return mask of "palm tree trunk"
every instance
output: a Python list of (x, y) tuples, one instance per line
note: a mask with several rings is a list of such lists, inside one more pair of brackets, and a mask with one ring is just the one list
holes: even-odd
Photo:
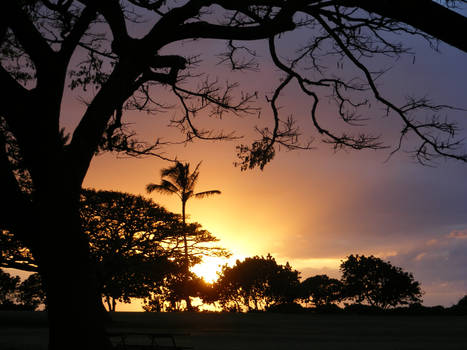
[(182, 216), (183, 226), (184, 232), (183, 230), (184, 246), (184, 265), (185, 272), (184, 270), (185, 276), (185, 299), (187, 307), (187, 311), (192, 311), (193, 309), (191, 304), (191, 300), (187, 289), (189, 277), (189, 264), (188, 247), (187, 242), (186, 221), (186, 213), (185, 209), (186, 205), (186, 201), (182, 201)]

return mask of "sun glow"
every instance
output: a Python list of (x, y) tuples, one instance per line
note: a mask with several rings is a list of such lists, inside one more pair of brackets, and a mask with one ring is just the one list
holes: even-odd
[(237, 259), (242, 260), (246, 257), (238, 255), (234, 255), (229, 258), (211, 257), (204, 257), (202, 262), (192, 267), (191, 270), (193, 272), (198, 276), (204, 279), (206, 282), (211, 283), (215, 282), (218, 278), (218, 272), (221, 272), (222, 266), (226, 264), (230, 266), (234, 265)]

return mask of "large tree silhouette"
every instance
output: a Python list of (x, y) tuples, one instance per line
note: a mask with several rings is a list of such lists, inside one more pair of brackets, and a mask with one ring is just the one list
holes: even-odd
[(256, 256), (246, 258), (242, 261), (237, 260), (235, 265), (231, 267), (224, 265), (218, 279), (211, 288), (206, 288), (205, 293), (202, 293), (202, 297), (205, 302), (212, 303), (218, 302), (225, 311), (232, 310), (239, 311), (264, 310), (276, 305), (287, 303), (292, 303), (298, 298), (299, 278), (299, 272), (291, 267), (288, 262), (284, 265), (277, 264), (276, 260), (269, 254), (265, 257)]
[[(181, 2), (173, 0), (134, 0), (122, 1), (4, 0), (0, 6), (0, 82), (2, 89), (0, 108), (0, 190), (5, 204), (0, 211), (1, 228), (14, 234), (31, 252), (38, 266), (47, 294), (50, 329), (50, 348), (103, 349), (111, 347), (104, 334), (104, 322), (97, 312), (102, 308), (95, 271), (90, 260), (88, 242), (81, 228), (79, 212), (79, 193), (93, 156), (100, 151), (122, 151), (133, 155), (158, 154), (161, 142), (146, 146), (133, 138), (123, 122), (126, 109), (153, 111), (164, 109), (168, 105), (157, 99), (159, 88), (172, 92), (179, 101), (183, 112), (177, 122), (189, 140), (229, 137), (196, 127), (193, 116), (198, 113), (220, 116), (228, 111), (239, 114), (256, 112), (250, 104), (256, 94), (238, 94), (238, 101), (232, 98), (234, 83), (222, 89), (212, 81), (191, 70), (200, 62), (177, 43), (191, 39), (217, 39), (228, 43), (224, 58), (233, 70), (251, 68), (253, 51), (243, 42), (263, 39), (269, 41), (269, 52), (275, 65), (282, 71), (283, 79), (269, 98), (273, 127), (259, 130), (259, 138), (250, 145), (239, 146), (240, 165), (244, 168), (263, 166), (273, 158), (278, 146), (290, 149), (309, 148), (308, 143), (300, 144), (294, 119), (281, 117), (277, 105), (281, 90), (290, 84), (296, 84), (310, 101), (311, 123), (323, 139), (337, 148), (363, 149), (384, 147), (378, 139), (370, 135), (326, 128), (320, 118), (320, 96), (333, 96), (337, 104), (335, 116), (352, 125), (359, 120), (357, 110), (370, 104), (381, 106), (402, 122), (401, 142), (411, 135), (418, 160), (427, 161), (437, 156), (467, 160), (460, 147), (455, 124), (437, 116), (442, 105), (430, 105), (425, 99), (412, 99), (400, 104), (389, 101), (379, 90), (375, 83), (378, 73), (364, 65), (376, 57), (403, 54), (407, 50), (397, 41), (391, 41), (391, 33), (422, 36), (428, 40), (439, 39), (467, 53), (465, 37), (467, 18), (450, 7), (467, 3), (463, 1), (400, 0), (386, 1), (354, 0), (190, 0)], [(61, 121), (67, 112), (62, 106), (69, 87), (85, 89), (86, 107), (69, 140), (63, 134)], [(276, 47), (282, 33), (302, 29), (303, 49), (297, 56), (283, 60)], [(361, 81), (350, 80), (325, 70), (318, 59), (324, 56), (327, 60), (351, 63), (361, 75)], [(129, 29), (130, 22), (144, 26), (136, 33)], [(354, 98), (363, 94), (376, 101)], [(75, 301), (74, 308), (68, 308), (69, 299)], [(29, 187), (22, 186), (22, 179), (28, 180)]]
[(365, 302), (370, 305), (383, 308), (394, 307), (398, 305), (404, 305), (417, 303), (421, 302), (422, 293), (419, 282), (415, 280), (412, 274), (404, 271), (399, 267), (395, 267), (388, 262), (376, 257), (372, 256), (367, 257), (363, 255), (349, 255), (346, 260), (341, 263), (340, 269), (342, 272), (342, 298), (354, 300), (358, 303)]
[[(182, 223), (186, 228), (186, 205), (188, 200), (192, 198), (203, 198), (222, 193), (218, 190), (212, 190), (195, 193), (195, 189), (199, 175), (199, 169), (201, 162), (197, 164), (193, 172), (190, 172), (190, 167), (189, 163), (176, 162), (173, 166), (161, 170), (161, 176), (162, 180), (160, 184), (149, 183), (146, 187), (147, 192), (151, 193), (155, 191), (166, 194), (175, 194), (180, 198), (182, 206)], [(185, 279), (188, 283), (189, 275), (190, 259), (188, 249), (187, 232), (185, 231), (183, 236), (184, 240)], [(190, 297), (188, 294), (186, 297), (187, 309), (191, 311), (192, 309)]]

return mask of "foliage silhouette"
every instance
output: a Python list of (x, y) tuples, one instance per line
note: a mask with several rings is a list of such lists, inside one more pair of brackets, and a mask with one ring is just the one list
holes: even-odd
[(33, 273), (19, 285), (18, 290), (19, 294), (18, 299), (21, 304), (25, 305), (32, 310), (36, 310), (41, 305), (46, 307), (47, 303), (46, 296), (44, 292), (40, 276), (38, 273)]
[[(34, 256), (45, 287), (49, 306), (50, 350), (72, 347), (78, 349), (107, 349), (112, 346), (105, 336), (104, 320), (99, 314), (102, 307), (95, 268), (89, 256), (89, 246), (80, 224), (79, 201), (82, 183), (95, 154), (104, 151), (115, 151), (135, 155), (153, 154), (163, 158), (160, 140), (150, 145), (139, 142), (125, 124), (124, 111), (128, 109), (154, 112), (170, 106), (157, 99), (159, 88), (168, 88), (180, 102), (183, 113), (176, 123), (186, 135), (186, 140), (215, 138), (224, 139), (230, 135), (197, 128), (192, 117), (202, 112), (218, 116), (230, 112), (238, 114), (258, 113), (250, 104), (257, 94), (240, 94), (237, 102), (231, 97), (235, 84), (227, 84), (225, 91), (192, 70), (199, 62), (182, 48), (177, 52), (177, 43), (191, 39), (215, 39), (227, 42), (225, 60), (233, 70), (255, 68), (253, 50), (238, 41), (268, 40), (271, 59), (285, 76), (269, 99), (274, 127), (259, 130), (259, 137), (251, 146), (241, 145), (238, 150), (241, 168), (264, 167), (274, 156), (277, 146), (288, 149), (310, 149), (309, 143), (299, 143), (297, 126), (292, 118), (282, 118), (277, 107), (280, 92), (289, 84), (296, 83), (305, 96), (310, 98), (312, 123), (317, 132), (336, 148), (362, 149), (384, 147), (375, 136), (327, 129), (320, 122), (320, 93), (336, 98), (336, 116), (349, 124), (359, 121), (357, 110), (371, 104), (370, 98), (354, 99), (355, 95), (367, 94), (402, 122), (401, 143), (411, 134), (418, 141), (413, 154), (423, 163), (439, 156), (467, 160), (457, 137), (458, 129), (454, 123), (437, 115), (446, 106), (430, 104), (426, 99), (411, 99), (399, 106), (385, 98), (374, 82), (380, 73), (366, 67), (363, 63), (381, 55), (397, 57), (408, 50), (390, 39), (389, 33), (421, 36), (427, 40), (438, 39), (467, 52), (464, 33), (467, 26), (467, 19), (450, 7), (466, 3), (462, 0), (376, 1), (363, 0), (303, 1), (279, 1), (245, 0), (233, 2), (224, 0), (154, 1), (129, 0), (125, 1), (24, 1), (4, 0), (0, 14), (0, 83), (2, 88), (1, 123), (5, 127), (0, 134), (0, 190), (8, 204), (0, 213), (1, 229), (12, 233)], [(64, 97), (68, 92), (66, 85), (69, 77), (71, 88), (81, 88), (88, 98), (84, 112), (70, 138), (61, 130)], [(283, 33), (303, 29), (312, 38), (298, 55), (285, 64), (277, 52), (276, 43)], [(325, 70), (320, 64), (320, 57), (340, 64), (344, 58), (360, 71), (363, 84)], [(33, 196), (27, 196), (11, 150), (16, 148), (21, 156), (21, 172), (26, 174)], [(132, 36), (129, 24), (145, 26), (139, 35)], [(162, 54), (168, 46), (175, 49), (172, 55)], [(66, 307), (71, 299), (77, 304), (72, 310)], [(64, 249), (55, 249), (58, 241)], [(426, 119), (423, 111), (430, 112)], [(71, 346), (68, 339), (76, 340)]]
[[(186, 205), (188, 200), (192, 198), (203, 198), (222, 193), (218, 190), (212, 190), (195, 193), (195, 188), (198, 181), (200, 163), (198, 163), (193, 172), (190, 172), (190, 167), (189, 163), (182, 163), (177, 161), (173, 166), (161, 170), (161, 176), (162, 180), (160, 184), (149, 183), (146, 187), (147, 192), (151, 193), (155, 191), (165, 194), (175, 194), (180, 198), (182, 205), (182, 222), (185, 227), (186, 225)], [(188, 283), (190, 276), (189, 268), (190, 262), (188, 249), (187, 234), (184, 234), (185, 272), (186, 276), (184, 280)], [(191, 300), (188, 294), (185, 299), (188, 310), (192, 310)]]
[(13, 277), (8, 273), (0, 269), (0, 305), (4, 306), (11, 305), (15, 303), (17, 297), (16, 293), (18, 286), (20, 282), (20, 278), (17, 276)]
[(467, 295), (466, 295), (462, 297), (455, 306), (459, 308), (461, 308), (466, 311), (467, 311)]
[[(102, 291), (110, 310), (115, 311), (115, 301), (130, 302), (130, 298), (149, 298), (153, 291), (179, 275), (183, 269), (187, 253), (191, 264), (199, 263), (203, 256), (227, 256), (226, 250), (211, 244), (219, 241), (211, 234), (196, 223), (186, 226), (180, 220), (180, 216), (169, 212), (152, 201), (143, 197), (114, 191), (97, 191), (88, 189), (83, 192), (81, 203), (81, 214), (84, 231), (88, 234), (92, 256), (97, 264)], [(169, 287), (167, 293), (172, 292)]]
[(24, 243), (19, 240), (13, 233), (7, 230), (0, 230), (0, 267), (9, 268), (14, 268), (25, 271), (34, 272), (38, 272), (38, 267), (31, 252)]
[[(180, 268), (179, 273), (170, 274), (167, 278), (152, 291), (149, 297), (145, 299), (145, 303), (143, 306), (143, 310), (149, 312), (159, 312), (163, 311), (168, 312), (175, 312), (188, 310), (191, 311), (199, 311), (197, 307), (191, 306), (191, 310), (186, 307), (186, 296), (203, 296), (205, 291), (208, 287), (206, 282), (201, 278), (190, 272), (187, 280), (186, 274), (183, 263)], [(185, 300), (185, 304), (181, 303)]]
[(28, 310), (28, 311), (37, 309), (41, 304), (45, 304), (45, 296), (41, 284), (39, 275), (36, 273), (30, 275), (27, 279), (22, 282), (18, 276), (12, 276), (8, 273), (0, 269), (0, 310)]
[(237, 260), (235, 265), (231, 267), (224, 265), (218, 279), (213, 286), (213, 290), (205, 291), (205, 295), (201, 296), (205, 302), (210, 302), (217, 301), (224, 311), (234, 310), (238, 312), (241, 311), (257, 311), (264, 310), (278, 304), (289, 303), (293, 303), (297, 296), (299, 284), (299, 272), (292, 269), (288, 263), (285, 265), (279, 265), (272, 256), (268, 254), (266, 258), (257, 256), (247, 258), (243, 261)]
[(115, 311), (116, 301), (129, 302), (132, 297), (142, 298), (147, 296), (157, 282), (162, 280), (165, 274), (174, 272), (175, 268), (168, 258), (173, 258), (170, 253), (171, 243), (180, 239), (180, 226), (178, 217), (151, 201), (142, 197), (119, 192), (107, 191), (84, 190), (81, 199), (81, 215), (84, 231), (89, 238), (91, 256), (97, 265), (98, 277), (102, 293), (110, 310)]
[(450, 308), (450, 311), (456, 314), (465, 315), (467, 315), (467, 295), (464, 295), (457, 303)]
[(342, 273), (343, 295), (344, 298), (354, 300), (358, 303), (367, 302), (370, 306), (384, 309), (401, 305), (416, 303), (420, 302), (422, 294), (419, 282), (415, 281), (413, 275), (403, 271), (400, 267), (395, 267), (389, 263), (373, 256), (367, 257), (363, 255), (349, 255), (346, 260), (341, 263), (340, 269)]
[(300, 298), (304, 303), (312, 302), (316, 307), (320, 307), (324, 305), (328, 305), (335, 302), (339, 301), (342, 297), (342, 284), (338, 279), (330, 278), (326, 275), (317, 275), (308, 278), (300, 283)]

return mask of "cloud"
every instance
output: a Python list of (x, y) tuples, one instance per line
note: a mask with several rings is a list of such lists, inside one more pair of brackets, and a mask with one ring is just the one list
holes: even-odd
[[(374, 172), (364, 167), (348, 169), (343, 182), (335, 182), (333, 178), (326, 187), (331, 189), (327, 196), (320, 194), (319, 210), (310, 211), (308, 222), (293, 233), (296, 244), (285, 245), (282, 254), (302, 258), (311, 258), (347, 255), (351, 253), (365, 253), (377, 251), (405, 250), (448, 233), (462, 237), (467, 236), (463, 230), (467, 229), (467, 184), (463, 179), (467, 175), (465, 169), (454, 165), (447, 165), (443, 168), (429, 169), (414, 165), (406, 168), (394, 164), (386, 168), (386, 172), (380, 167)], [(313, 197), (309, 196), (311, 202)]]
[(413, 273), (416, 280), (420, 281), (426, 293), (425, 298), (425, 302), (429, 304), (443, 304), (448, 306), (457, 302), (463, 295), (467, 294), (467, 230), (455, 230), (436, 239), (431, 239), (420, 245), (406, 252), (402, 252), (395, 255), (386, 257), (393, 264)]
[(465, 231), (455, 231), (451, 232), (448, 236), (450, 238), (463, 239), (467, 239), (467, 230), (463, 230)]

